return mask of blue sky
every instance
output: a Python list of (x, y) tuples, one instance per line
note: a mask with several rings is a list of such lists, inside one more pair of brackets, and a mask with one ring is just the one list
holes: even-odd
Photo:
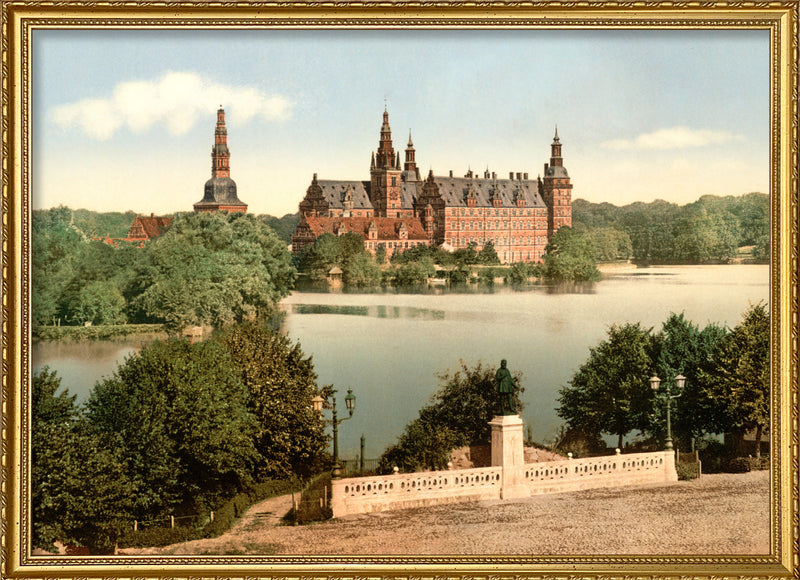
[(327, 179), (368, 179), (370, 154), (377, 146), (384, 103), (388, 104), (395, 148), (403, 151), (411, 129), (419, 166), (426, 173), (463, 175), (468, 169), (539, 174), (548, 158), (554, 127), (557, 123), (565, 164), (573, 178), (573, 197), (618, 204), (659, 199), (685, 204), (705, 194), (732, 195), (769, 190), (769, 40), (767, 31), (372, 30), (102, 31), (36, 30), (33, 39), (33, 205), (164, 214), (188, 210), (202, 198), (204, 182), (210, 177), (210, 156), (217, 106), (226, 107), (232, 176), (251, 212), (278, 215), (296, 211), (314, 172)]

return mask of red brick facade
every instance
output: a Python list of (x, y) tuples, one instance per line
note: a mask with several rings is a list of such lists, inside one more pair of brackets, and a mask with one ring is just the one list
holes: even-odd
[(507, 180), (487, 171), (481, 176), (469, 171), (464, 177), (434, 176), (432, 170), (424, 181), (420, 176), (410, 135), (402, 170), (399, 155), (392, 146), (388, 112), (384, 111), (377, 153), (372, 154), (369, 181), (318, 180), (315, 174), (303, 200), (299, 204), (300, 220), (292, 238), (292, 252), (298, 252), (324, 232), (340, 235), (354, 230), (364, 237), (366, 249), (373, 253), (382, 243), (388, 254), (421, 243), (452, 249), (464, 248), (473, 243), (478, 250), (491, 241), (502, 263), (540, 261), (549, 239), (560, 226), (571, 226), (571, 183), (561, 156), (561, 142), (556, 131), (551, 147), (551, 162), (544, 164), (544, 178), (529, 179), (527, 173), (510, 173)]

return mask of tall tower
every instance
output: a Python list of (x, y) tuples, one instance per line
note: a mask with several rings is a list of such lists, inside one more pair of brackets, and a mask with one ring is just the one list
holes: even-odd
[(227, 144), (227, 133), (224, 109), (220, 108), (217, 112), (217, 119), (214, 142), (211, 153), (212, 163), (212, 177), (205, 184), (203, 199), (193, 205), (194, 211), (199, 212), (225, 211), (232, 212), (246, 212), (248, 206), (237, 198), (236, 184), (230, 177), (230, 154)]
[(571, 193), (572, 187), (569, 175), (563, 164), (563, 160), (561, 152), (561, 145), (556, 126), (553, 141), (551, 145), (551, 156), (549, 164), (544, 164), (544, 178), (542, 184), (542, 197), (548, 209), (548, 240), (562, 226), (572, 226), (571, 201)]
[(405, 161), (403, 169), (403, 179), (407, 182), (417, 182), (421, 181), (418, 167), (415, 160), (415, 149), (412, 140), (410, 130), (409, 133), (409, 138), (406, 150), (405, 151)]
[(392, 142), (387, 110), (385, 109), (383, 115), (383, 121), (380, 133), (380, 138), (377, 153), (373, 153), (370, 172), (371, 178), (370, 198), (374, 209), (374, 216), (379, 217), (399, 217), (401, 213), (401, 169), (399, 159), (399, 153), (395, 154)]

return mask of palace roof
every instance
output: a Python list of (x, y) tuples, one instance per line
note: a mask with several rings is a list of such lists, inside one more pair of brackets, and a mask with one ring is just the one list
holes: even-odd
[(387, 240), (400, 239), (400, 232), (403, 224), (407, 232), (407, 240), (427, 240), (428, 236), (418, 218), (351, 217), (329, 217), (307, 216), (305, 220), (316, 238), (324, 233), (339, 235), (342, 227), (347, 232), (354, 232), (362, 236), (365, 240), (369, 239), (370, 226), (374, 223), (377, 230), (377, 240)]

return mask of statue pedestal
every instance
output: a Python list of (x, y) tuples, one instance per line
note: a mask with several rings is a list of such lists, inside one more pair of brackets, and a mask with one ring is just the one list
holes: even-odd
[(530, 493), (525, 481), (524, 474), (523, 423), (519, 415), (500, 415), (495, 417), (489, 423), (492, 432), (491, 449), (491, 458), (492, 466), (498, 466), (503, 468), (501, 495), (502, 499), (529, 497)]

